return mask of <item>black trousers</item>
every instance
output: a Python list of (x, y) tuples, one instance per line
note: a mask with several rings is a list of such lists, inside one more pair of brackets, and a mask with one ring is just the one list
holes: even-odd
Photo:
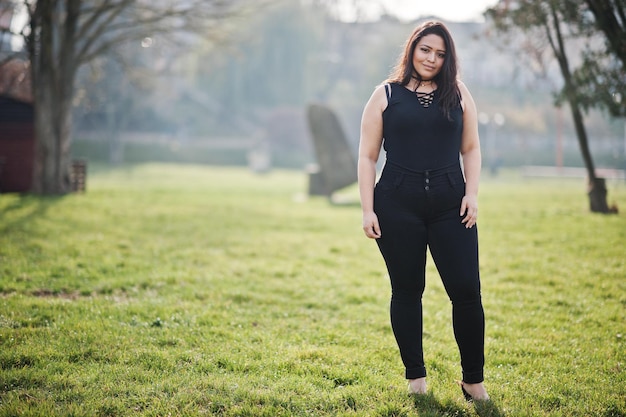
[(459, 213), (462, 198), (465, 192), (465, 184), (460, 164), (432, 171), (414, 172), (396, 168), (388, 164), (374, 190), (374, 208), (379, 220), (381, 235), (377, 242), (389, 273), (392, 291), (390, 308), (391, 324), (406, 371), (406, 379), (414, 379), (426, 376), (422, 342), (422, 297), (425, 286), (426, 249), (429, 249), (452, 305), (452, 320), (455, 338), (459, 348), (464, 382), (473, 383), (483, 382), (485, 321), (481, 298), (478, 256), (477, 226), (466, 228)]

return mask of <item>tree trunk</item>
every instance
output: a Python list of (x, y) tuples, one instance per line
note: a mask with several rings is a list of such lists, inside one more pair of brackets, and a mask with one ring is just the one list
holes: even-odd
[(588, 143), (588, 138), (584, 124), (583, 116), (580, 108), (580, 104), (576, 96), (571, 73), (562, 36), (560, 29), (560, 21), (556, 11), (553, 5), (551, 5), (551, 14), (554, 30), (554, 38), (548, 26), (547, 28), (549, 40), (554, 54), (557, 59), (564, 80), (566, 96), (569, 103), (581, 153), (588, 175), (588, 193), (591, 212), (610, 213), (607, 201), (607, 192), (605, 180), (596, 176), (595, 169)]
[(609, 209), (607, 202), (607, 192), (606, 183), (604, 178), (596, 178), (589, 181), (589, 187), (588, 192), (590, 204), (590, 209), (592, 212), (609, 213), (614, 213), (617, 211), (614, 209)]
[(583, 117), (576, 100), (570, 100), (570, 106), (579, 144), (583, 158), (588, 174), (588, 193), (591, 212), (607, 213), (611, 212), (607, 202), (607, 191), (605, 179), (597, 177), (595, 173), (595, 169), (589, 148), (587, 136), (583, 121)]
[(69, 101), (65, 98), (58, 98), (54, 91), (56, 87), (47, 76), (37, 82), (34, 107), (35, 115), (35, 134), (37, 139), (36, 143), (33, 184), (32, 191), (37, 194), (50, 195), (64, 194), (71, 191), (70, 176), (69, 127), (71, 122), (71, 118), (67, 103), (63, 105), (62, 101)]
[(67, 2), (49, 1), (37, 2), (35, 11), (31, 17), (31, 33), (28, 39), (34, 97), (35, 129), (36, 143), (32, 191), (37, 194), (50, 195), (66, 194), (71, 191), (70, 174), (71, 164), (70, 155), (71, 109), (74, 81), (77, 65), (75, 57), (77, 16), (80, 4), (80, 0), (68, 0)]

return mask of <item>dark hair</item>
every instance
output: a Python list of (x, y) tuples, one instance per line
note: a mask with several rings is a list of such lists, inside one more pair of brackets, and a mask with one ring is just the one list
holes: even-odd
[(456, 52), (454, 42), (450, 33), (446, 26), (442, 23), (437, 21), (427, 21), (416, 27), (407, 41), (403, 52), (399, 57), (397, 64), (386, 81), (406, 86), (412, 79), (416, 77), (418, 81), (422, 81), (419, 75), (416, 71), (413, 65), (413, 58), (415, 49), (420, 40), (425, 36), (433, 34), (439, 36), (443, 39), (446, 50), (444, 62), (440, 72), (434, 78), (438, 88), (440, 97), (440, 106), (446, 117), (450, 118), (450, 111), (459, 105), (460, 101), (460, 94), (457, 83), (457, 79), (458, 73)]

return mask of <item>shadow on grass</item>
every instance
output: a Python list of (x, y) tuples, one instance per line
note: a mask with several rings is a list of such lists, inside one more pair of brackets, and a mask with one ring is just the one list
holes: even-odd
[(474, 403), (475, 410), (477, 414), (481, 417), (504, 417), (505, 415), (503, 411), (499, 409), (496, 403), (492, 400), (493, 401), (479, 401)]
[[(442, 402), (437, 399), (431, 392), (425, 395), (418, 395), (413, 397), (413, 402), (415, 407), (419, 413), (420, 417), (439, 417), (448, 416), (469, 417), (473, 414), (468, 413), (468, 408), (460, 406), (459, 404), (452, 401)], [(493, 401), (477, 401), (472, 403), (476, 414), (481, 417), (504, 417), (505, 415)]]
[(54, 206), (64, 198), (63, 196), (37, 196), (24, 194), (15, 199), (5, 206), (0, 205), (0, 233), (6, 233), (12, 229), (21, 228), (35, 218), (42, 217), (50, 208)]

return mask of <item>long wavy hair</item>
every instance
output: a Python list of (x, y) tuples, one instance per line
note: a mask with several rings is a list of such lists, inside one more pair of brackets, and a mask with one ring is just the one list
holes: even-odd
[(453, 39), (448, 29), (442, 22), (434, 21), (428, 21), (423, 23), (416, 28), (406, 42), (403, 53), (399, 57), (397, 63), (385, 83), (397, 83), (404, 86), (408, 85), (413, 77), (419, 82), (423, 81), (413, 66), (413, 56), (418, 43), (424, 37), (431, 34), (439, 36), (443, 39), (445, 45), (446, 51), (443, 65), (440, 71), (433, 79), (436, 82), (440, 97), (440, 106), (445, 116), (450, 119), (450, 111), (459, 106), (460, 100), (460, 94), (457, 83), (458, 72), (456, 51)]

